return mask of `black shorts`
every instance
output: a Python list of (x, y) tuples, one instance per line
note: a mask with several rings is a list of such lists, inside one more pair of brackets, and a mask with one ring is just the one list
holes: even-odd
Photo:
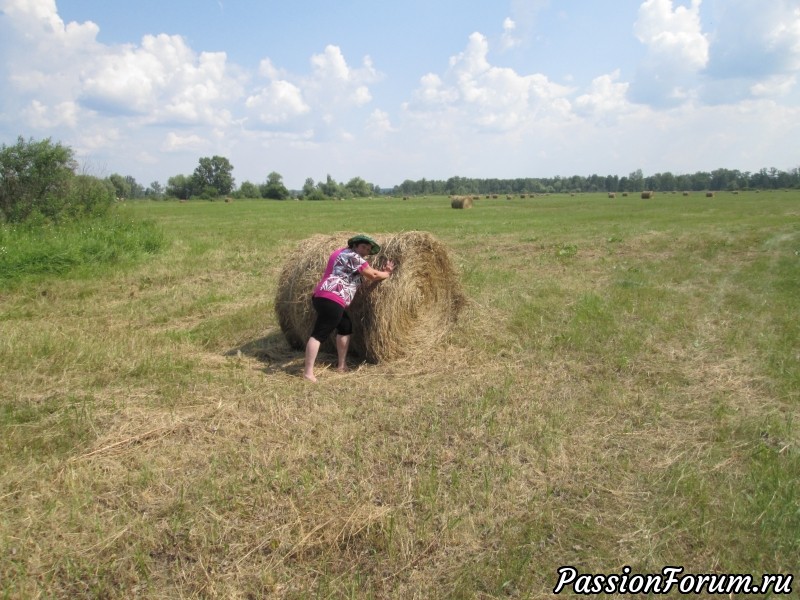
[(317, 317), (312, 331), (311, 336), (321, 342), (325, 341), (335, 329), (339, 335), (345, 336), (352, 334), (352, 323), (348, 315), (343, 306), (331, 300), (325, 298), (313, 297), (312, 302), (314, 308), (317, 313)]

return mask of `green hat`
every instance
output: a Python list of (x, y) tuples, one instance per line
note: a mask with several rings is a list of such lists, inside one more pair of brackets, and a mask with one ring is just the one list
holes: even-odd
[(349, 248), (351, 248), (355, 245), (362, 242), (371, 244), (371, 249), (370, 254), (377, 254), (380, 250), (380, 245), (374, 240), (368, 236), (364, 234), (359, 234), (349, 239), (347, 243)]

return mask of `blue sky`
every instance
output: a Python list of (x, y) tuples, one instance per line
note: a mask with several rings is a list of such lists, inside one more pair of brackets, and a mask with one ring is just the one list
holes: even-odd
[(134, 3), (103, 0), (0, 0), (0, 143), (13, 144), (17, 137), (50, 138), (73, 147), (84, 171), (100, 176), (131, 175), (144, 185), (194, 171), (200, 157), (218, 155), (231, 159), (235, 181), (261, 183), (275, 170), (290, 188), (299, 189), (307, 178), (345, 182), (356, 176), (387, 188), (409, 179), (446, 179), (453, 176), (501, 178), (665, 172), (683, 173), (722, 167), (750, 171), (772, 167), (784, 170), (800, 167), (800, 0), (621, 0), (605, 3), (588, 0), (434, 0), (387, 3), (363, 0), (299, 0), (292, 2), (239, 0), (138, 0)]

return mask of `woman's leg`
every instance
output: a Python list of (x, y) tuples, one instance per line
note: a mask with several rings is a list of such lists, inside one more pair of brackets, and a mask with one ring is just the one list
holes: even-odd
[(346, 357), (351, 336), (349, 335), (336, 335), (336, 344), (338, 361), (337, 370), (341, 372), (347, 371)]
[(352, 332), (352, 322), (347, 312), (344, 310), (337, 327), (336, 345), (338, 361), (337, 370), (341, 372), (347, 371), (346, 358)]
[(305, 351), (304, 374), (304, 378), (313, 382), (318, 382), (314, 374), (314, 365), (320, 348), (321, 342), (314, 337), (310, 337), (307, 343)]
[(331, 332), (338, 327), (344, 313), (344, 309), (338, 304), (330, 300), (315, 297), (312, 300), (312, 304), (317, 314), (317, 318), (314, 325), (314, 328), (306, 345), (304, 367), (304, 378), (315, 383), (317, 380), (314, 374), (314, 365), (322, 342), (327, 339)]

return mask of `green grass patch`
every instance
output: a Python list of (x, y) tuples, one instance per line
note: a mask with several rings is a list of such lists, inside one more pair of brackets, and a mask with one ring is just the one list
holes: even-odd
[(125, 220), (118, 216), (100, 219), (90, 219), (58, 225), (27, 226), (23, 225), (0, 225), (0, 285), (6, 288), (26, 279), (80, 273), (84, 276), (94, 276), (111, 266), (133, 262), (143, 255), (151, 255), (158, 252), (164, 247), (165, 241), (163, 234), (153, 221), (137, 221)]

